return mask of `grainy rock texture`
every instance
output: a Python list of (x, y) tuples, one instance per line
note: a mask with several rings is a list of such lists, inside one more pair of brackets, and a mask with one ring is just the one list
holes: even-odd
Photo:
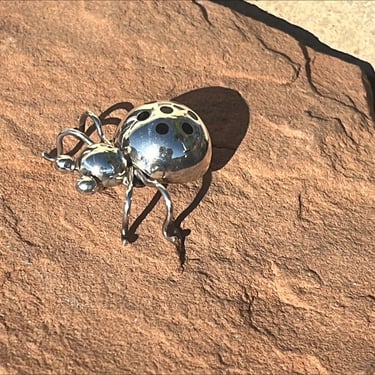
[[(164, 1), (88, 2), (0, 2), (0, 253), (1, 259), (0, 374), (272, 374), (375, 374), (374, 182), (374, 122), (370, 89), (358, 67), (315, 52), (283, 33), (211, 2)], [(60, 174), (39, 155), (54, 148), (57, 132), (77, 125), (77, 118), (86, 108), (102, 114), (112, 124), (125, 116), (127, 107), (158, 99), (174, 99), (190, 106), (200, 114), (212, 134), (214, 148), (212, 177), (183, 186), (169, 186), (185, 234), (187, 261), (184, 273), (180, 272), (177, 252), (160, 234), (165, 208), (160, 200), (147, 215), (140, 215), (155, 194), (151, 188), (137, 189), (133, 201), (137, 240), (127, 247), (121, 246), (120, 235), (124, 189), (120, 187), (88, 198), (74, 191), (75, 176)], [(114, 112), (104, 111), (115, 104)], [(115, 126), (107, 125), (109, 135)]]

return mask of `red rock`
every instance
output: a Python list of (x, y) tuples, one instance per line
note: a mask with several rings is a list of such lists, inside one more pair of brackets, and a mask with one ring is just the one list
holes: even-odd
[[(370, 111), (371, 95), (360, 68), (305, 47), (289, 36), (258, 21), (209, 2), (126, 2), (12, 2), (1, 3), (0, 40), (0, 140), (1, 257), (0, 364), (2, 373), (63, 374), (67, 373), (260, 374), (370, 374), (374, 369), (374, 156), (374, 120)], [(214, 143), (212, 182), (206, 181), (201, 195), (208, 190), (198, 205), (194, 201), (202, 182), (170, 187), (178, 214), (194, 202), (181, 226), (192, 231), (185, 241), (188, 260), (184, 274), (180, 273), (175, 249), (160, 235), (165, 210), (160, 201), (135, 230), (140, 237), (128, 247), (122, 247), (119, 237), (124, 191), (121, 187), (93, 197), (80, 196), (74, 189), (74, 176), (59, 174), (39, 154), (53, 148), (59, 130), (76, 126), (78, 116), (88, 108), (98, 113), (117, 103), (128, 102), (134, 105), (153, 100), (173, 98), (194, 108), (208, 124)], [(133, 221), (143, 211), (155, 193), (148, 188), (135, 191)], [(127, 112), (119, 109), (110, 116), (123, 118)]]

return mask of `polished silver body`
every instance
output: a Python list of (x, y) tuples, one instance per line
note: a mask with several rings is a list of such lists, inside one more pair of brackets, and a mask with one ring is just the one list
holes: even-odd
[[(114, 186), (122, 184), (126, 185), (126, 191), (122, 229), (122, 241), (125, 245), (128, 241), (129, 216), (131, 205), (133, 186), (152, 186), (158, 189), (165, 200), (167, 212), (163, 227), (163, 233), (166, 239), (174, 243), (178, 241), (178, 237), (169, 235), (168, 230), (173, 219), (173, 205), (165, 184), (174, 183), (185, 183), (193, 181), (203, 176), (208, 169), (211, 161), (212, 151), (211, 141), (206, 127), (198, 115), (186, 106), (170, 102), (152, 102), (139, 107), (132, 110), (124, 121), (118, 127), (113, 142), (105, 137), (100, 119), (90, 111), (85, 113), (80, 117), (79, 129), (66, 129), (57, 136), (57, 155), (55, 159), (43, 152), (44, 158), (54, 163), (57, 169), (64, 172), (77, 172), (79, 176), (76, 186), (79, 192), (90, 194)], [(63, 138), (68, 135), (73, 136), (84, 142), (87, 146), (76, 160), (63, 152)], [(100, 139), (100, 143), (94, 143), (85, 133), (85, 126), (87, 118), (91, 118), (96, 127)]]
[(211, 147), (209, 134), (201, 119), (188, 107), (178, 104), (167, 102), (157, 102), (144, 105), (133, 110), (119, 127), (115, 135), (114, 144), (122, 150), (127, 150), (134, 167), (142, 171), (151, 178), (164, 183), (186, 183), (195, 180), (203, 175), (207, 170), (211, 160)]

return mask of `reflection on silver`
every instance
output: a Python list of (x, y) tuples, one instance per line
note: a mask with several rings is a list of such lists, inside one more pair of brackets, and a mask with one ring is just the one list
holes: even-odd
[[(52, 157), (46, 153), (42, 154), (45, 159), (53, 163), (57, 169), (63, 172), (77, 172), (79, 176), (76, 186), (78, 191), (85, 194), (92, 194), (103, 189), (122, 184), (126, 185), (126, 191), (121, 236), (123, 244), (128, 243), (130, 213), (133, 187), (139, 185), (156, 187), (162, 195), (165, 201), (167, 213), (162, 228), (164, 237), (169, 241), (176, 244), (179, 237), (169, 235), (168, 230), (173, 222), (173, 204), (165, 184), (172, 183), (185, 183), (196, 180), (204, 175), (208, 169), (211, 161), (212, 149), (210, 137), (207, 129), (199, 116), (186, 106), (170, 102), (154, 102), (133, 109), (125, 119), (118, 127), (113, 141), (108, 140), (104, 134), (102, 124), (98, 116), (88, 111), (81, 115), (79, 122), (79, 129), (67, 129), (60, 132), (56, 139), (57, 157)], [(72, 136), (85, 143), (86, 147), (76, 160), (63, 152), (63, 141), (66, 136)], [(88, 118), (93, 121), (100, 139), (100, 143), (94, 143), (85, 133), (85, 125)]]

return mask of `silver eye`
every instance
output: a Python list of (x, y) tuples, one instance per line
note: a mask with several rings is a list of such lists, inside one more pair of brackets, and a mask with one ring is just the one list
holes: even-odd
[(55, 159), (55, 166), (59, 171), (64, 172), (70, 172), (74, 171), (75, 167), (75, 163), (72, 157), (71, 157), (67, 155), (63, 155), (61, 156), (60, 156)]
[(85, 194), (94, 194), (97, 190), (98, 192), (98, 184), (94, 177), (88, 176), (82, 176), (77, 180), (76, 185), (76, 187), (79, 192)]

